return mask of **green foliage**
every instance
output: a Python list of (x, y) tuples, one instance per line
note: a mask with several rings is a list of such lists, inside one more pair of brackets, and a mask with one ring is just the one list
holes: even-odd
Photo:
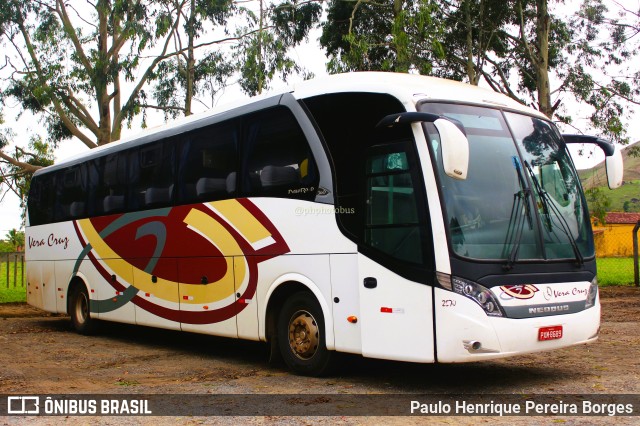
[[(4, 178), (0, 182), (3, 186), (5, 191), (11, 191), (20, 199), (20, 206), (23, 210), (23, 220), (25, 215), (26, 199), (30, 185), (32, 173), (25, 171), (22, 166), (15, 165), (5, 161), (0, 161), (0, 173)], [(13, 155), (16, 160), (32, 166), (45, 167), (53, 164), (54, 158), (53, 147), (38, 136), (33, 136), (30, 140), (27, 149), (15, 148)]]
[(391, 2), (347, 2), (339, 0), (331, 0), (328, 9), (328, 18), (322, 26), (323, 31), (320, 42), (329, 55), (328, 71), (332, 73), (352, 71), (389, 71), (402, 72), (417, 71), (424, 74), (431, 74), (434, 62), (444, 56), (441, 34), (444, 30), (444, 21), (437, 19), (438, 2), (430, 0), (410, 0)]
[(20, 231), (13, 229), (8, 231), (5, 237), (6, 242), (8, 243), (12, 250), (12, 252), (18, 251), (19, 247), (20, 248), (24, 249), (25, 241), (25, 236), (24, 231)]
[[(628, 118), (630, 104), (640, 104), (640, 87), (639, 83), (640, 69), (637, 65), (638, 61), (634, 59), (640, 47), (640, 10), (625, 9), (623, 3), (616, 2), (612, 5), (620, 10), (616, 16), (610, 9), (611, 3), (600, 0), (584, 0), (578, 13), (570, 24), (574, 42), (568, 50), (570, 63), (563, 76), (567, 84), (565, 91), (573, 94), (577, 101), (593, 107), (589, 119), (591, 126), (608, 138), (624, 145), (629, 142), (623, 122), (623, 118)], [(610, 72), (613, 67), (616, 71)]]
[[(398, 0), (387, 2), (330, 0), (328, 4), (327, 18), (320, 41), (330, 57), (327, 67), (331, 73), (361, 70), (416, 72), (467, 81), (476, 85), (483, 79), (490, 87), (569, 125), (578, 119), (567, 107), (573, 100), (592, 107), (588, 119), (592, 129), (610, 139), (624, 144), (628, 143), (624, 122), (631, 104), (640, 104), (640, 70), (634, 57), (640, 49), (640, 11), (624, 8), (624, 3), (615, 3), (622, 12), (616, 17), (605, 0), (584, 0), (579, 13), (570, 19), (556, 14), (564, 0), (514, 0), (505, 2), (498, 0)], [(619, 75), (610, 71), (613, 65), (622, 70)]]
[(591, 216), (595, 218), (600, 225), (606, 225), (606, 219), (605, 221), (606, 214), (610, 209), (611, 201), (607, 195), (598, 187), (594, 187), (586, 190), (586, 195), (588, 207)]
[(625, 258), (612, 257), (608, 258), (596, 258), (598, 283), (602, 286), (615, 285), (630, 285), (634, 283), (633, 262), (633, 258), (631, 257)]
[[(625, 181), (623, 186), (614, 190), (610, 190), (607, 186), (598, 187), (599, 192), (606, 196), (610, 203), (608, 207), (610, 211), (640, 212), (640, 180), (633, 181)], [(586, 191), (589, 193), (590, 189)]]
[(7, 288), (3, 283), (4, 280), (0, 276), (0, 303), (9, 303), (26, 302), (26, 291), (25, 287), (13, 287)]
[[(93, 147), (119, 139), (122, 124), (141, 112), (144, 86), (148, 83), (157, 64), (175, 52), (168, 51), (168, 41), (177, 29), (185, 0), (173, 1), (164, 0), (158, 1), (99, 0), (94, 3), (26, 0), (7, 0), (0, 8), (5, 48), (12, 47), (5, 52), (14, 71), (1, 91), (4, 98), (14, 98), (25, 110), (37, 115), (47, 128), (48, 142), (53, 145), (75, 136), (88, 146)], [(142, 69), (141, 55), (147, 56), (151, 50), (157, 58)], [(121, 80), (132, 82), (133, 89), (125, 93)]]
[(305, 40), (309, 31), (320, 17), (321, 11), (320, 5), (314, 2), (305, 2), (299, 3), (285, 0), (269, 7), (262, 8), (257, 15), (251, 16), (247, 26), (239, 29), (240, 42), (235, 47), (233, 56), (238, 66), (237, 70), (240, 75), (239, 84), (243, 91), (250, 95), (259, 94), (269, 88), (269, 84), (277, 75), (285, 81), (292, 74), (307, 74), (303, 67), (288, 56), (289, 49)]
[(0, 240), (0, 253), (10, 253), (15, 251), (13, 244), (12, 244), (9, 242), (4, 240)]
[[(22, 302), (26, 301), (26, 288), (21, 280), (22, 274), (22, 263), (13, 263), (13, 258), (8, 264), (5, 258), (1, 258), (0, 263), (0, 303), (18, 302)], [(8, 269), (9, 282), (7, 286), (7, 267)], [(14, 282), (14, 272), (17, 279), (17, 283)]]

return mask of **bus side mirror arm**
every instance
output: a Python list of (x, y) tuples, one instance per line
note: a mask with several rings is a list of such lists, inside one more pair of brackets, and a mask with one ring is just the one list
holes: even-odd
[(606, 169), (608, 185), (610, 189), (616, 189), (622, 185), (623, 177), (623, 161), (620, 149), (612, 143), (600, 138), (594, 136), (578, 135), (562, 135), (565, 143), (589, 143), (598, 145), (602, 149), (606, 156), (605, 161), (605, 169)]
[(432, 122), (440, 134), (444, 172), (450, 177), (459, 180), (465, 180), (468, 172), (469, 158), (469, 142), (464, 132), (464, 128), (461, 123), (455, 123), (453, 120), (434, 114), (418, 112), (406, 112), (404, 113), (392, 114), (385, 117), (376, 125), (376, 128), (383, 127), (392, 127), (403, 124), (410, 124), (416, 122)]

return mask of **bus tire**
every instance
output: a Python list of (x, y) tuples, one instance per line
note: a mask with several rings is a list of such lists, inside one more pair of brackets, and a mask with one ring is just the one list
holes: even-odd
[(298, 374), (308, 376), (323, 376), (331, 373), (335, 364), (335, 352), (326, 348), (326, 341), (324, 317), (320, 305), (312, 294), (308, 292), (298, 292), (289, 297), (283, 305), (278, 317), (277, 329), (278, 343), (282, 357), (288, 367)]
[(90, 309), (90, 298), (87, 290), (84, 285), (78, 285), (73, 291), (70, 298), (69, 312), (74, 330), (80, 334), (87, 335), (94, 334), (97, 328), (97, 320), (91, 318)]

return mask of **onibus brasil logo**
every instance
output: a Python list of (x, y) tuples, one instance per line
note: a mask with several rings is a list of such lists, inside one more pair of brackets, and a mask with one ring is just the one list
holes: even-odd
[(114, 290), (109, 294), (92, 295), (91, 311), (97, 313), (111, 312), (131, 302), (142, 309), (167, 320), (191, 324), (206, 324), (220, 322), (233, 317), (246, 308), (256, 294), (259, 263), (290, 251), (281, 234), (256, 205), (247, 199), (234, 199), (194, 205), (173, 207), (79, 220), (74, 222), (75, 230), (84, 248), (75, 263), (74, 275), (78, 274), (82, 264), (88, 260)]

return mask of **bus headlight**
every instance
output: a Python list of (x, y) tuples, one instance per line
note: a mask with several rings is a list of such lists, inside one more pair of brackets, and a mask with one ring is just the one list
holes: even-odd
[(595, 304), (596, 297), (598, 293), (598, 283), (597, 278), (594, 278), (591, 283), (587, 297), (585, 305), (585, 309), (592, 308)]
[(487, 316), (504, 317), (505, 315), (499, 303), (491, 291), (481, 285), (471, 281), (456, 277), (452, 277), (452, 290), (457, 293), (462, 295), (476, 302), (485, 312)]

